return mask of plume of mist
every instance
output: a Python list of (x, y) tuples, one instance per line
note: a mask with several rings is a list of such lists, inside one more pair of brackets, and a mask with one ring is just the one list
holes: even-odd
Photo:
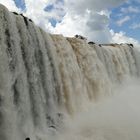
[(98, 103), (92, 106), (87, 110), (89, 111), (85, 111), (77, 115), (76, 116), (75, 118), (67, 120), (66, 123), (67, 125), (65, 129), (59, 137), (59, 139), (68, 139), (78, 140), (76, 139), (83, 140), (135, 140), (139, 139), (140, 135), (139, 133), (140, 129), (140, 101), (139, 103), (140, 97), (140, 92), (139, 94), (140, 89), (139, 84), (140, 84), (140, 80), (132, 79), (127, 81), (126, 81), (114, 91), (114, 96), (107, 99), (100, 103)]

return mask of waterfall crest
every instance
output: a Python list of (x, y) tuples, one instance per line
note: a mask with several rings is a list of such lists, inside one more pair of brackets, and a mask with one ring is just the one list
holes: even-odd
[(76, 113), (87, 109), (89, 104), (93, 104), (102, 100), (106, 97), (111, 96), (115, 87), (131, 76), (132, 77), (138, 77), (140, 74), (140, 62), (139, 64), (140, 53), (129, 44), (102, 45), (102, 47), (96, 44), (89, 44), (84, 40), (76, 38), (66, 38), (61, 35), (52, 35), (47, 33), (32, 23), (32, 21), (22, 15), (17, 15), (8, 11), (4, 6), (0, 5), (0, 138), (4, 140), (24, 139), (29, 136), (31, 139), (36, 140), (43, 134), (45, 138), (51, 129), (56, 129), (57, 131), (60, 127), (60, 123), (62, 123), (63, 115), (66, 114), (73, 117)]

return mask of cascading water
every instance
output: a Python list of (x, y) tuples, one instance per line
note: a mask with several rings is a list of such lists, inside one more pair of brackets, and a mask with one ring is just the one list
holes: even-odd
[(140, 54), (137, 50), (128, 44), (100, 46), (95, 44), (89, 44), (84, 40), (76, 38), (66, 38), (60, 35), (51, 35), (46, 33), (41, 29), (33, 24), (30, 20), (22, 15), (19, 15), (9, 12), (4, 6), (0, 5), (0, 140), (24, 140), (27, 136), (34, 140), (58, 139), (63, 140), (67, 139), (82, 140), (138, 140), (140, 136), (139, 132), (140, 124), (139, 93), (140, 87), (139, 89), (140, 61), (139, 63)]

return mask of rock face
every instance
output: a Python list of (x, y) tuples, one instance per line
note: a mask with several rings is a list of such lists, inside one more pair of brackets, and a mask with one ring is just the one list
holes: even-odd
[(140, 54), (135, 49), (130, 48), (127, 44), (118, 45), (115, 47), (109, 46), (104, 46), (100, 47), (96, 44), (90, 45), (84, 40), (73, 38), (66, 38), (60, 35), (51, 35), (45, 32), (41, 29), (28, 20), (30, 19), (14, 13), (10, 13), (4, 6), (0, 5), (0, 140), (16, 140), (20, 139), (24, 140), (27, 136), (34, 140), (44, 139), (41, 137), (47, 137), (50, 130), (56, 131), (60, 128), (64, 114), (72, 115), (81, 110), (86, 108), (85, 103), (94, 102), (92, 103), (99, 101), (106, 96), (110, 96), (112, 93), (112, 85), (121, 83), (126, 76), (139, 76), (140, 72), (140, 65), (138, 59)]

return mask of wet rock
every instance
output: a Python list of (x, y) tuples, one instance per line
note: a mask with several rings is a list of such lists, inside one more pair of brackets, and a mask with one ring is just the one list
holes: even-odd
[(75, 39), (76, 38), (83, 40), (88, 40), (86, 38), (80, 35), (75, 35)]
[(87, 43), (89, 44), (90, 45), (96, 44), (95, 43), (91, 41)]
[(20, 15), (16, 12), (12, 12), (13, 14), (18, 15)]

